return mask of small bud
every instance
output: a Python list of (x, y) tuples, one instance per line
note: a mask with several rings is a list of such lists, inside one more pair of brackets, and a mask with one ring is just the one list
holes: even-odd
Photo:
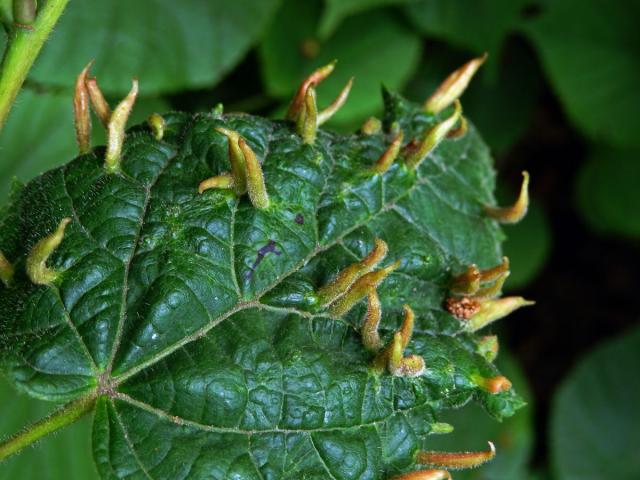
[(306, 58), (310, 59), (315, 58), (318, 54), (320, 50), (320, 43), (316, 39), (312, 38), (307, 38), (301, 42), (299, 49), (301, 54)]
[(239, 146), (244, 156), (246, 170), (248, 194), (253, 205), (259, 209), (265, 209), (269, 207), (270, 203), (265, 183), (264, 176), (261, 165), (253, 151), (241, 136), (238, 141)]
[(46, 262), (55, 249), (62, 243), (67, 225), (71, 222), (71, 218), (63, 218), (59, 224), (55, 232), (39, 241), (32, 249), (27, 257), (26, 264), (26, 271), (28, 276), (33, 283), (39, 285), (48, 285), (55, 281), (58, 277), (58, 273), (46, 266)]
[(15, 23), (20, 26), (27, 26), (31, 25), (35, 21), (37, 14), (37, 0), (13, 0), (13, 18)]
[(156, 113), (152, 113), (147, 119), (147, 123), (151, 129), (156, 140), (162, 140), (164, 136), (165, 126), (166, 128), (166, 122), (162, 116)]
[(486, 60), (488, 55), (486, 53), (482, 56), (471, 60), (455, 71), (451, 73), (425, 103), (424, 108), (428, 113), (437, 114), (449, 106), (462, 95), (474, 75), (479, 68)]
[(108, 142), (105, 163), (105, 167), (109, 173), (114, 173), (120, 171), (121, 155), (122, 149), (124, 142), (126, 124), (136, 99), (138, 92), (138, 80), (133, 78), (132, 87), (128, 95), (120, 103), (113, 112), (109, 121), (108, 128)]
[(480, 301), (472, 297), (451, 297), (446, 300), (446, 309), (454, 316), (459, 319), (468, 320), (481, 309)]
[(236, 132), (232, 130), (220, 127), (218, 127), (214, 130), (226, 136), (228, 140), (229, 159), (231, 167), (231, 172), (234, 182), (234, 190), (237, 195), (242, 195), (247, 192), (247, 175), (244, 155), (239, 145), (239, 141), (240, 135)]
[(501, 375), (487, 378), (479, 375), (473, 375), (472, 378), (473, 382), (479, 387), (491, 394), (495, 394), (510, 390), (512, 387), (512, 383), (505, 377)]
[(529, 175), (527, 171), (522, 171), (523, 179), (519, 195), (514, 205), (507, 207), (492, 207), (486, 206), (485, 211), (487, 215), (501, 223), (508, 224), (513, 224), (517, 223), (523, 219), (528, 211), (529, 201), (529, 195), (528, 191), (529, 181)]
[(305, 144), (313, 144), (316, 138), (318, 123), (318, 114), (315, 87), (308, 87), (305, 97), (304, 105), (301, 112), (296, 121), (296, 129)]
[(392, 142), (388, 148), (383, 154), (376, 162), (372, 168), (372, 171), (379, 174), (382, 174), (388, 170), (396, 159), (400, 151), (402, 144), (404, 135), (402, 131), (399, 131), (394, 138)]
[(378, 118), (374, 117), (369, 117), (360, 128), (361, 133), (365, 135), (373, 135), (381, 132), (382, 128), (382, 122)]
[(364, 259), (359, 262), (352, 264), (341, 271), (336, 278), (323, 287), (318, 290), (317, 296), (321, 305), (325, 306), (331, 303), (340, 296), (346, 293), (355, 281), (363, 275), (370, 272), (386, 257), (388, 250), (387, 244), (383, 240), (375, 238), (374, 248), (371, 251)]
[(477, 346), (477, 353), (484, 357), (487, 361), (492, 362), (496, 359), (499, 351), (499, 343), (497, 335), (490, 335), (488, 336), (484, 336), (478, 339)]
[(302, 82), (289, 107), (287, 115), (287, 120), (296, 121), (304, 108), (305, 100), (307, 96), (307, 91), (310, 86), (314, 88), (331, 74), (335, 67), (336, 61), (334, 60), (333, 62), (317, 69)]
[(421, 470), (408, 473), (398, 476), (392, 478), (391, 480), (453, 480), (449, 472), (445, 470)]
[(363, 344), (366, 349), (374, 352), (379, 350), (383, 347), (378, 330), (378, 329), (382, 314), (381, 305), (376, 289), (370, 289), (368, 296), (368, 306), (367, 311), (364, 317), (361, 329), (362, 340)]
[(460, 103), (457, 99), (454, 103), (455, 109), (451, 116), (442, 121), (426, 132), (421, 140), (415, 144), (410, 144), (405, 154), (405, 160), (408, 167), (415, 170), (431, 151), (435, 149), (442, 140), (446, 138), (448, 133), (452, 130), (462, 115), (462, 108)]
[(4, 285), (8, 287), (12, 280), (14, 273), (14, 269), (13, 265), (9, 262), (2, 252), (0, 250), (0, 280)]
[(447, 138), (454, 139), (461, 138), (467, 133), (468, 129), (468, 122), (465, 116), (461, 116), (460, 119), (459, 125), (448, 132)]
[(86, 79), (86, 85), (94, 112), (98, 117), (105, 128), (108, 129), (112, 113), (111, 109), (100, 88), (95, 77)]
[(78, 76), (76, 80), (75, 87), (73, 104), (74, 112), (74, 119), (76, 138), (80, 154), (85, 154), (91, 151), (91, 129), (90, 100), (88, 91), (86, 85), (87, 75), (93, 63), (92, 60), (82, 71)]
[(446, 423), (441, 422), (437, 422), (433, 424), (431, 424), (429, 433), (434, 434), (446, 434), (450, 433), (454, 431), (454, 429), (453, 425)]
[(480, 452), (419, 452), (417, 458), (417, 462), (421, 464), (452, 469), (464, 469), (477, 467), (493, 459), (496, 454), (495, 446), (492, 442), (488, 442), (489, 446), (489, 450)]
[(488, 299), (479, 301), (480, 307), (478, 311), (469, 318), (464, 328), (467, 332), (476, 332), (489, 324), (505, 317), (519, 308), (525, 306), (534, 305), (536, 302), (525, 300), (523, 297), (515, 296), (513, 297), (505, 297), (497, 299)]
[(365, 297), (372, 288), (376, 288), (389, 274), (399, 266), (399, 261), (384, 268), (366, 274), (357, 279), (345, 294), (334, 302), (329, 308), (330, 314), (336, 317), (341, 317), (351, 310), (363, 297)]
[(233, 188), (233, 177), (228, 173), (224, 173), (217, 176), (211, 177), (203, 181), (199, 185), (198, 190), (200, 194), (209, 189), (229, 189)]
[(329, 106), (319, 112), (317, 120), (317, 124), (320, 125), (324, 124), (327, 121), (346, 103), (349, 94), (353, 84), (354, 78), (352, 77), (343, 88), (339, 94)]

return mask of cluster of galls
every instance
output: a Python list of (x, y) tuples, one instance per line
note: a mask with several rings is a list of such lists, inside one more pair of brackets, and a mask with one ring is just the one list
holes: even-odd
[[(401, 327), (385, 345), (378, 330), (382, 314), (377, 288), (392, 271), (398, 267), (398, 262), (376, 270), (388, 252), (387, 243), (377, 238), (374, 248), (364, 259), (345, 268), (332, 280), (316, 292), (318, 304), (334, 317), (342, 317), (364, 298), (368, 298), (368, 307), (361, 325), (362, 345), (374, 354), (371, 368), (380, 374), (386, 371), (395, 376), (412, 377), (421, 375), (425, 368), (425, 360), (419, 355), (404, 356), (414, 328), (414, 314), (409, 305), (404, 305), (404, 317)], [(436, 115), (453, 104), (453, 113), (417, 138), (404, 144), (403, 132), (398, 127), (388, 148), (370, 168), (372, 174), (384, 174), (399, 157), (408, 169), (415, 169), (444, 138), (464, 135), (467, 128), (459, 99), (474, 74), (487, 57), (483, 56), (472, 60), (451, 74), (425, 103), (425, 111)], [(482, 271), (474, 264), (452, 279), (449, 298), (445, 302), (446, 309), (460, 320), (464, 331), (475, 332), (521, 307), (532, 303), (520, 297), (498, 298), (503, 284), (509, 274), (509, 263), (506, 256), (500, 265)], [(105, 169), (112, 174), (119, 173), (126, 124), (138, 92), (138, 82), (134, 78), (132, 90), (112, 111), (94, 78), (89, 77), (90, 62), (77, 78), (74, 99), (76, 135), (80, 153), (90, 152), (91, 107), (108, 132), (108, 144), (105, 157)], [(237, 132), (222, 127), (215, 130), (227, 138), (231, 172), (203, 180), (198, 187), (200, 194), (208, 189), (229, 189), (239, 196), (247, 194), (255, 208), (268, 209), (270, 204), (260, 161), (243, 137)], [(318, 127), (329, 119), (346, 101), (353, 79), (349, 81), (335, 100), (324, 110), (317, 110), (315, 87), (334, 70), (335, 62), (316, 70), (302, 82), (286, 114), (305, 144), (314, 144)], [(391, 480), (439, 480), (452, 478), (446, 469), (470, 468), (481, 464), (495, 457), (495, 447), (489, 442), (489, 450), (481, 452), (417, 452), (416, 463), (437, 469), (416, 471), (396, 477)], [(63, 240), (65, 229), (72, 219), (64, 218), (54, 232), (37, 243), (27, 257), (26, 272), (32, 283), (46, 285), (56, 281), (58, 273), (46, 266), (47, 259)], [(523, 171), (523, 181), (519, 197), (513, 206), (503, 208), (485, 207), (486, 215), (503, 223), (516, 223), (525, 216), (528, 206), (528, 173)], [(491, 393), (497, 393), (512, 388), (509, 380), (502, 376), (487, 378), (477, 376), (472, 379), (481, 388)], [(497, 353), (498, 345), (495, 335), (479, 338), (479, 352), (492, 362)], [(147, 123), (158, 140), (164, 136), (165, 121), (159, 114), (153, 114)], [(13, 267), (0, 251), (0, 279), (6, 286), (11, 283)], [(362, 134), (375, 134), (381, 130), (380, 121), (372, 117), (361, 127)]]

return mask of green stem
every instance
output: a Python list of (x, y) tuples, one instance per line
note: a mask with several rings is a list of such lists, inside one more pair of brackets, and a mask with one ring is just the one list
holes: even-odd
[(28, 427), (7, 440), (0, 442), (0, 463), (9, 457), (19, 452), (24, 448), (36, 442), (43, 437), (73, 423), (78, 420), (93, 409), (95, 402), (95, 398), (93, 395), (88, 397), (84, 397), (67, 404), (44, 419), (37, 422)]
[(61, 15), (69, 0), (48, 0), (40, 10), (34, 23), (29, 26), (15, 26), (10, 33), (7, 48), (0, 69), (0, 130), (2, 129), (11, 108), (25, 80), (32, 65), (45, 42)]

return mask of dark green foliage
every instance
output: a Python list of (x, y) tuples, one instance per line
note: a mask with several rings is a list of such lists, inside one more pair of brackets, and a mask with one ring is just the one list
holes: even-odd
[[(482, 215), (483, 205), (493, 203), (494, 174), (488, 150), (472, 126), (463, 138), (445, 140), (415, 172), (397, 162), (386, 174), (373, 176), (366, 171), (388, 146), (392, 134), (343, 136), (320, 130), (315, 145), (303, 145), (290, 124), (247, 115), (166, 114), (167, 131), (160, 142), (144, 127), (131, 128), (123, 152), (122, 175), (105, 172), (102, 148), (36, 178), (16, 194), (0, 233), (0, 248), (17, 266), (13, 287), (0, 289), (1, 350), (7, 375), (19, 389), (44, 400), (68, 400), (97, 391), (100, 396), (93, 422), (94, 459), (103, 478), (382, 479), (413, 468), (415, 452), (428, 447), (428, 436), (441, 411), (477, 401), (496, 419), (512, 415), (524, 402), (512, 391), (491, 395), (475, 386), (472, 375), (495, 376), (498, 370), (476, 352), (475, 335), (460, 333), (462, 324), (443, 309), (451, 275), (473, 262), (486, 269), (499, 263), (502, 234), (496, 223)], [(417, 313), (416, 332), (406, 352), (424, 356), (427, 369), (419, 378), (401, 378), (369, 370), (372, 358), (362, 346), (358, 329), (364, 309), (363, 303), (342, 318), (331, 318), (315, 302), (313, 293), (342, 268), (366, 255), (377, 236), (389, 243), (387, 263), (400, 260), (400, 267), (379, 288), (383, 309), (382, 331), (385, 342), (399, 325), (403, 303), (409, 303)], [(226, 138), (213, 130), (218, 125), (239, 131), (262, 161), (272, 207), (257, 211), (248, 200), (224, 191), (196, 192), (201, 179), (229, 170)], [(50, 233), (64, 216), (74, 219), (47, 265), (63, 273), (53, 286), (33, 286), (24, 274), (25, 256), (37, 240)], [(396, 96), (387, 93), (385, 123), (399, 122), (408, 140), (422, 133), (437, 120)]]
[(640, 433), (636, 427), (640, 421), (638, 407), (640, 400), (640, 377), (636, 374), (640, 368), (640, 329), (635, 328), (625, 335), (605, 343), (587, 355), (568, 376), (555, 396), (550, 441), (552, 449), (554, 475), (560, 480), (597, 480), (605, 477), (632, 480), (640, 477), (640, 459), (637, 454), (640, 437)]

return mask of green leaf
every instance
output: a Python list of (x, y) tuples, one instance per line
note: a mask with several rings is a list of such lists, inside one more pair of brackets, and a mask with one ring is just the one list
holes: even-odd
[(640, 5), (634, 0), (611, 2), (600, 0), (585, 2), (578, 0), (545, 2), (541, 14), (524, 29), (539, 51), (543, 65), (572, 122), (590, 137), (620, 146), (640, 146), (640, 137), (636, 134), (640, 128), (636, 107), (640, 102), (640, 92), (637, 88), (640, 78), (640, 43), (637, 39), (637, 26), (640, 15)]
[[(0, 233), (0, 250), (14, 263), (16, 273), (10, 288), (0, 287), (0, 358), (10, 380), (21, 390), (44, 400), (70, 400), (83, 396), (98, 397), (93, 426), (93, 455), (102, 478), (206, 478), (277, 479), (318, 478), (383, 480), (414, 468), (415, 453), (427, 445), (427, 438), (442, 409), (460, 408), (474, 399), (498, 420), (510, 416), (524, 404), (514, 390), (491, 394), (478, 387), (476, 378), (499, 375), (498, 369), (477, 352), (476, 334), (464, 333), (465, 325), (444, 310), (452, 274), (475, 262), (484, 269), (500, 262), (502, 233), (497, 224), (483, 215), (483, 205), (493, 202), (494, 175), (490, 153), (473, 127), (460, 139), (445, 139), (415, 172), (398, 162), (385, 175), (371, 175), (367, 170), (386, 149), (395, 133), (342, 135), (320, 130), (314, 145), (303, 144), (290, 123), (239, 114), (167, 114), (164, 139), (158, 141), (145, 125), (130, 129), (123, 151), (121, 175), (105, 171), (103, 147), (36, 178), (20, 190)], [(416, 313), (416, 329), (405, 353), (423, 356), (427, 368), (417, 377), (400, 377), (370, 369), (375, 356), (364, 349), (359, 329), (365, 308), (362, 301), (345, 316), (330, 315), (314, 293), (341, 270), (367, 254), (378, 236), (390, 245), (385, 265), (398, 260), (400, 265), (379, 288), (383, 311), (380, 332), (386, 344), (400, 324), (403, 304), (409, 303)], [(239, 131), (260, 159), (272, 206), (262, 211), (227, 190), (198, 193), (199, 181), (229, 169), (227, 138), (214, 129), (221, 126)], [(72, 218), (61, 243), (46, 263), (60, 276), (50, 285), (33, 285), (25, 274), (25, 256), (64, 217)], [(385, 122), (401, 125), (406, 139), (422, 136), (438, 119), (387, 91)]]
[(406, 6), (406, 13), (420, 31), (426, 35), (444, 40), (452, 45), (470, 50), (476, 53), (490, 52), (490, 56), (498, 57), (502, 45), (507, 35), (518, 27), (522, 21), (522, 8), (529, 3), (525, 0), (477, 0), (470, 2), (463, 0), (424, 0), (420, 2)]
[(71, 2), (50, 40), (45, 46), (31, 74), (32, 79), (49, 86), (70, 86), (71, 81), (92, 58), (96, 60), (92, 71), (98, 77), (102, 88), (111, 94), (122, 94), (129, 90), (132, 76), (139, 77), (141, 86), (146, 95), (210, 86), (216, 83), (239, 62), (263, 31), (277, 7), (279, 0), (84, 0), (80, 2)]
[(595, 480), (605, 478), (614, 478), (622, 480), (633, 480), (640, 477), (640, 458), (637, 453), (640, 442), (640, 432), (637, 427), (640, 422), (638, 406), (640, 402), (640, 378), (636, 373), (640, 368), (640, 329), (636, 328), (621, 337), (603, 344), (582, 360), (561, 386), (554, 400), (551, 428), (551, 441), (554, 473), (559, 480)]
[[(498, 453), (494, 461), (482, 468), (455, 473), (455, 480), (518, 480), (525, 479), (534, 441), (534, 435), (532, 409), (528, 408), (521, 413), (500, 423), (492, 421), (478, 405), (472, 405), (464, 409), (446, 412), (442, 416), (442, 420), (455, 426), (453, 433), (446, 435), (435, 435), (429, 438), (427, 445), (429, 449), (447, 451), (474, 451), (486, 449), (487, 441), (493, 441)], [(523, 372), (518, 364), (510, 354), (501, 351), (496, 364), (511, 381), (524, 398), (528, 401), (532, 398)]]
[[(16, 177), (23, 181), (27, 181), (44, 171), (64, 163), (74, 156), (77, 152), (73, 122), (72, 93), (49, 94), (35, 92), (29, 89), (23, 89), (7, 122), (0, 134), (0, 178), (9, 179)], [(159, 99), (146, 99), (142, 98), (137, 101), (131, 121), (140, 122), (153, 112), (161, 112), (167, 109), (167, 103)], [(105, 134), (98, 121), (94, 119), (94, 143), (104, 142)], [(0, 201), (4, 202), (9, 191), (10, 182), (4, 180), (0, 185)]]
[(375, 11), (352, 17), (345, 21), (330, 39), (325, 42), (318, 42), (318, 54), (312, 58), (305, 57), (302, 46), (305, 41), (314, 40), (321, 9), (321, 2), (301, 2), (290, 0), (284, 3), (259, 48), (264, 82), (269, 93), (288, 102), (293, 95), (301, 80), (316, 68), (337, 59), (338, 63), (334, 72), (318, 89), (318, 102), (321, 107), (329, 104), (351, 77), (356, 77), (347, 103), (334, 118), (334, 123), (345, 124), (359, 123), (367, 117), (381, 110), (380, 89), (382, 84), (393, 89), (400, 89), (409, 78), (417, 64), (421, 49), (419, 37), (410, 30), (396, 17), (384, 11)]
[(325, 7), (319, 27), (318, 33), (321, 39), (327, 39), (346, 17), (368, 10), (384, 6), (408, 3), (417, 0), (325, 0)]
[(637, 214), (637, 207), (640, 203), (640, 192), (638, 188), (638, 180), (640, 176), (640, 151), (636, 150), (613, 149), (604, 147), (595, 147), (592, 152), (591, 157), (580, 171), (577, 181), (577, 193), (578, 205), (580, 212), (591, 228), (600, 232), (636, 238), (640, 236), (640, 219)]
[[(91, 456), (91, 449), (89, 440), (91, 425), (90, 421), (84, 420), (57, 435), (54, 441), (44, 442), (35, 449), (29, 449), (19, 456), (9, 460), (0, 467), (0, 480), (32, 479), (47, 480), (89, 480), (98, 478)], [(55, 407), (16, 393), (4, 380), (0, 378), (0, 403), (3, 407), (3, 415), (0, 415), (0, 438), (4, 438), (15, 433), (29, 423), (39, 420), (48, 414)]]

